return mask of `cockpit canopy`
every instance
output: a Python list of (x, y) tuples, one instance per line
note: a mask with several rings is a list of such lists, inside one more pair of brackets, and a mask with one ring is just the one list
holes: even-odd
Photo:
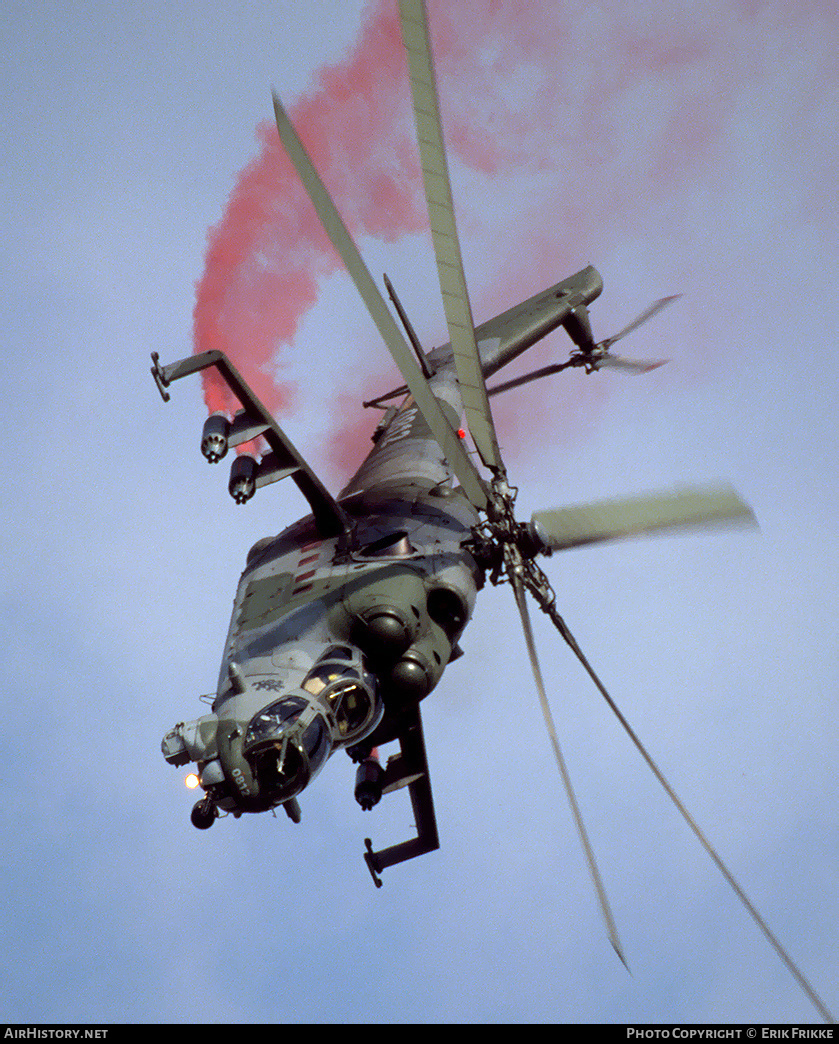
[(347, 646), (331, 646), (323, 655), (303, 682), (303, 689), (314, 696), (327, 706), (335, 721), (338, 733), (335, 740), (343, 745), (360, 739), (372, 730), (381, 718), (383, 707), (376, 690), (376, 680), (358, 652)]
[(246, 751), (252, 749), (263, 741), (272, 740), (287, 727), (297, 720), (302, 712), (307, 706), (307, 701), (299, 696), (287, 696), (259, 712), (252, 720), (246, 733), (245, 746)]
[(271, 805), (285, 801), (301, 791), (319, 771), (335, 746), (343, 746), (358, 741), (375, 728), (383, 713), (383, 705), (377, 693), (376, 679), (369, 671), (360, 653), (349, 646), (329, 646), (299, 687), (258, 711), (248, 724), (242, 750), (258, 783), (261, 799)]
[(260, 711), (250, 722), (245, 736), (244, 753), (251, 766), (263, 798), (275, 802), (286, 800), (303, 789), (322, 767), (332, 749), (331, 730), (326, 716), (318, 705), (301, 695), (288, 695)]

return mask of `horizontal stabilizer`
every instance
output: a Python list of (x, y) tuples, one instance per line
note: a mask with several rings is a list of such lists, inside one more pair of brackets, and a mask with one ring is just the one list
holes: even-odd
[(551, 551), (660, 531), (684, 529), (722, 523), (757, 524), (753, 512), (730, 486), (648, 494), (642, 497), (595, 502), (583, 505), (533, 513), (532, 520), (538, 535), (547, 550)]

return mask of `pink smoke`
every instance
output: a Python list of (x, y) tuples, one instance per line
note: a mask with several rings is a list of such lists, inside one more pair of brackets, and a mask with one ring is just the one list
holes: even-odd
[[(737, 261), (735, 232), (730, 256), (708, 262), (703, 241), (707, 230), (690, 218), (696, 186), (722, 194), (748, 158), (747, 147), (771, 149), (792, 171), (789, 206), (799, 220), (819, 221), (832, 201), (833, 140), (829, 119), (819, 113), (825, 79), (835, 84), (836, 6), (828, 3), (703, 2), (665, 5), (508, 3), (467, 0), (431, 0), (429, 14), (462, 238), (490, 260), (480, 284), (470, 282), (476, 321), (482, 320), (651, 231), (681, 257), (678, 285), (661, 285), (662, 295), (690, 286), (699, 302), (684, 320), (695, 334), (694, 357), (701, 353), (703, 314), (731, 307), (720, 288), (732, 279)], [(239, 366), (267, 406), (281, 414), (293, 407), (293, 387), (274, 376), (323, 280), (339, 263), (278, 143), (273, 123), (260, 125), (261, 153), (241, 174), (223, 219), (210, 234), (205, 273), (198, 287), (195, 315), (195, 349), (223, 348)], [(395, 241), (426, 226), (395, 0), (373, 0), (356, 44), (344, 61), (320, 70), (314, 88), (291, 109), (291, 117), (353, 233)], [(356, 406), (336, 409), (331, 461), (353, 468), (369, 448), (368, 434), (376, 419)], [(550, 396), (569, 417), (569, 432), (589, 421), (607, 395), (603, 379), (575, 379), (572, 385), (551, 382)], [(525, 412), (532, 437), (547, 386), (536, 384), (492, 403), (504, 446), (515, 448), (516, 417)], [(369, 360), (385, 357), (377, 344), (352, 376), (359, 389), (385, 391)], [(650, 326), (627, 349), (627, 354), (667, 355)], [(204, 384), (208, 409), (234, 409), (224, 389), (210, 379)], [(567, 344), (555, 337), (524, 369), (566, 356)], [(464, 171), (482, 186), (474, 199), (456, 192)], [(744, 144), (740, 139), (746, 122), (770, 140)], [(595, 304), (595, 335), (615, 332), (604, 328)], [(332, 398), (349, 389), (337, 378)]]
[[(301, 319), (317, 300), (320, 283), (339, 263), (280, 144), (274, 123), (265, 121), (257, 128), (262, 150), (240, 175), (221, 223), (209, 232), (205, 271), (198, 285), (194, 317), (195, 351), (222, 349), (240, 367), (264, 404), (280, 414), (293, 407), (294, 388), (274, 377), (280, 347), (292, 344)], [(342, 203), (343, 216), (355, 234), (363, 232), (389, 239), (422, 226), (423, 214), (418, 205), (418, 167), (407, 137), (391, 126), (393, 111), (389, 103), (405, 80), (397, 17), (391, 9), (369, 20), (355, 51), (343, 66), (322, 70), (318, 87), (291, 109), (291, 117), (331, 193)], [(203, 382), (209, 411), (239, 408), (213, 371)], [(363, 198), (353, 191), (360, 185), (367, 189)]]

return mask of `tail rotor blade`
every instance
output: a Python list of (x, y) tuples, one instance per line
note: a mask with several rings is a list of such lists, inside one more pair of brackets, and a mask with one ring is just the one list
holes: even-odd
[(557, 763), (598, 899), (610, 943), (623, 964), (629, 970), (591, 845), (561, 750), (549, 704), (535, 647), (522, 581), (520, 577), (511, 570), (510, 575), (516, 601), (520, 615), (529, 657), (542, 711)]
[(661, 310), (674, 301), (678, 299), (681, 295), (671, 295), (657, 300), (631, 322), (623, 328), (616, 334), (606, 339), (598, 344), (598, 348), (606, 350), (613, 344), (624, 337), (657, 314)]
[[(563, 363), (549, 365), (521, 376), (487, 388), (487, 395), (491, 397), (531, 382), (560, 372), (572, 366), (584, 365), (587, 358), (576, 354), (569, 360)], [(612, 368), (637, 374), (649, 372), (665, 364), (668, 360), (636, 360), (614, 355), (607, 352), (602, 355), (592, 356), (591, 363), (594, 369)]]
[(753, 512), (731, 487), (722, 486), (651, 494), (642, 497), (596, 502), (584, 505), (534, 513), (532, 519), (539, 536), (547, 547), (554, 551), (582, 545), (666, 530), (677, 530), (722, 523), (757, 524)]
[(647, 373), (666, 364), (668, 360), (637, 360), (615, 355), (607, 352), (601, 356), (597, 358), (597, 369), (608, 368), (617, 369), (637, 374)]

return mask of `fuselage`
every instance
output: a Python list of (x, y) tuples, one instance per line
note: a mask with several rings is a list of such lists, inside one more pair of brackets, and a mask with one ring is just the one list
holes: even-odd
[[(332, 498), (222, 352), (209, 352), (162, 367), (154, 354), (152, 373), (165, 400), (172, 381), (214, 365), (245, 408), (235, 419), (209, 417), (201, 443), (206, 459), (217, 462), (227, 449), (264, 431), (273, 451), (260, 461), (237, 457), (228, 489), (243, 504), (259, 485), (291, 475), (311, 504), (314, 512), (275, 536), (261, 539), (251, 550), (239, 582), (211, 714), (175, 726), (162, 741), (163, 755), (171, 765), (194, 763), (206, 798), (192, 811), (195, 826), (209, 827), (220, 808), (236, 815), (284, 806), (293, 819), (298, 814), (294, 800), (335, 750), (345, 748), (355, 760), (365, 760), (374, 746), (396, 738), (420, 748), (417, 704), (438, 684), (472, 613), (485, 568), (497, 568), (488, 558), (476, 561), (478, 510), (455, 484), (443, 450), (410, 396), (387, 410), (373, 436), (374, 448), (337, 499)], [(589, 267), (475, 328), (484, 378), (496, 372), (553, 330), (579, 317), (603, 289), (599, 273)], [(454, 432), (461, 424), (462, 401), (449, 344), (427, 354), (428, 386)]]
[[(237, 590), (211, 715), (173, 730), (171, 751), (178, 745), (173, 733), (180, 728), (183, 751), (198, 763), (200, 783), (218, 808), (234, 812), (266, 810), (288, 801), (307, 785), (335, 750), (348, 748), (356, 760), (399, 734), (401, 715), (437, 685), (473, 610), (482, 574), (467, 546), (479, 515), (453, 484), (449, 468), (423, 417), (409, 399), (387, 413), (370, 454), (337, 499), (351, 521), (350, 532), (325, 537), (309, 515), (275, 536), (262, 539), (250, 550)], [(429, 383), (455, 428), (459, 422), (460, 400), (453, 367), (443, 358)]]

